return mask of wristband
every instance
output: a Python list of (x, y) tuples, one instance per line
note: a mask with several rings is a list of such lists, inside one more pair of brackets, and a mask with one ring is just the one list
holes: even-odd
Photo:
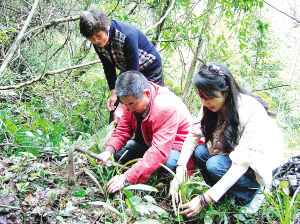
[(208, 203), (205, 198), (204, 194), (202, 194), (198, 196), (199, 198), (200, 203), (203, 208), (205, 206), (208, 205)]

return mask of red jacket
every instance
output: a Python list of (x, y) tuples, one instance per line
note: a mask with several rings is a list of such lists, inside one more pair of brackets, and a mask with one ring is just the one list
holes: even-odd
[[(142, 159), (127, 171), (125, 173), (126, 178), (129, 183), (140, 183), (146, 181), (156, 169), (160, 167), (160, 163), (164, 165), (169, 156), (172, 148), (180, 152), (184, 141), (188, 133), (190, 125), (192, 124), (192, 118), (189, 111), (180, 98), (171, 92), (166, 87), (162, 87), (150, 82), (151, 88), (151, 101), (149, 113), (142, 123), (142, 133), (146, 142), (150, 147), (145, 153)], [(133, 113), (131, 112), (124, 106), (124, 112), (120, 122), (114, 131), (107, 145), (113, 146), (117, 152), (122, 148), (133, 135), (137, 127), (137, 122)]]

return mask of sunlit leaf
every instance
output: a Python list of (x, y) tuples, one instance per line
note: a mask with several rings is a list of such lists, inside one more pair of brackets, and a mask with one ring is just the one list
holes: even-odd
[(35, 135), (31, 132), (30, 131), (26, 131), (25, 134), (30, 137), (35, 137)]
[(143, 184), (135, 184), (137, 185), (132, 185), (125, 187), (125, 189), (132, 190), (148, 191), (151, 192), (157, 192), (159, 191), (155, 188), (151, 186)]
[(134, 205), (135, 205), (139, 204), (142, 200), (143, 199), (137, 196), (135, 196), (129, 199), (132, 203)]
[(289, 185), (288, 181), (281, 181), (280, 186), (285, 194), (288, 195), (289, 195)]
[(62, 137), (63, 141), (67, 144), (69, 144), (70, 140), (69, 142), (69, 139), (63, 136)]
[(140, 220), (133, 223), (134, 224), (161, 224), (161, 222), (157, 220), (151, 219), (147, 219), (143, 220)]
[(142, 202), (140, 203), (139, 204), (135, 206), (136, 210), (142, 215), (149, 215), (149, 214), (154, 212), (158, 214), (159, 215), (163, 214), (164, 213), (168, 214), (167, 213), (164, 209), (163, 209), (156, 205), (151, 204), (151, 203)]
[(213, 221), (212, 217), (211, 217), (207, 215), (204, 217), (204, 224), (212, 224), (213, 222)]

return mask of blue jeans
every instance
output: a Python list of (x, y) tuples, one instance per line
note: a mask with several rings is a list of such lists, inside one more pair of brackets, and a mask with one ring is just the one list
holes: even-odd
[[(114, 157), (116, 161), (121, 162), (119, 163), (124, 164), (131, 160), (138, 158), (142, 158), (144, 154), (148, 149), (148, 146), (140, 144), (134, 140), (129, 140), (125, 146), (118, 152), (116, 153)], [(178, 159), (179, 159), (180, 153), (179, 151), (172, 149), (170, 154), (165, 164), (169, 168), (174, 171), (176, 167)]]
[[(228, 156), (222, 155), (213, 155), (215, 156), (210, 155), (205, 144), (201, 144), (196, 147), (194, 154), (195, 154), (195, 160), (196, 164), (200, 169), (200, 171), (206, 183), (212, 186), (217, 183), (228, 170), (231, 166), (232, 162)], [(250, 202), (254, 196), (258, 187), (260, 186), (257, 181), (253, 170), (249, 167), (245, 174), (240, 177), (237, 181), (227, 192), (229, 196), (234, 195), (238, 200), (241, 204), (246, 204)]]

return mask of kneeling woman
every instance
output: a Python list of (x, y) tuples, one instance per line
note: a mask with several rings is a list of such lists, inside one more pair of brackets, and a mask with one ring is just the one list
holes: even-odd
[[(249, 92), (239, 87), (229, 70), (218, 63), (208, 63), (200, 68), (200, 70), (195, 77), (194, 82), (203, 105), (199, 113), (198, 121), (192, 125), (188, 136), (185, 141), (177, 164), (176, 175), (171, 184), (170, 193), (178, 201), (177, 189), (180, 183), (183, 179), (187, 163), (193, 153), (196, 165), (200, 168), (201, 173), (206, 183), (212, 187), (209, 190), (183, 205), (183, 211), (180, 213), (188, 216), (193, 216), (200, 212), (203, 206), (213, 201), (217, 202), (225, 193), (229, 196), (235, 196), (238, 201), (242, 204), (252, 204), (252, 212), (257, 211), (262, 201), (254, 200), (261, 191), (262, 186), (270, 186), (272, 182), (272, 175), (283, 162), (283, 139), (281, 134), (267, 107), (258, 96), (253, 95)], [(203, 136), (205, 139), (205, 144), (196, 145)]]

